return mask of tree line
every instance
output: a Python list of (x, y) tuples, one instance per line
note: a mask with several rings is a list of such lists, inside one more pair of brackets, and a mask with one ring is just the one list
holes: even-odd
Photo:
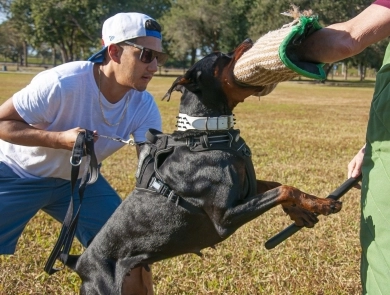
[[(347, 20), (354, 17), (373, 2), (372, 0), (294, 0), (228, 0), (109, 0), (0, 0), (0, 11), (6, 15), (6, 21), (0, 24), (0, 55), (26, 66), (28, 53), (33, 52), (42, 57), (52, 57), (54, 66), (59, 56), (62, 63), (86, 59), (101, 47), (101, 28), (105, 19), (119, 12), (135, 11), (145, 13), (156, 19), (163, 26), (163, 47), (170, 55), (168, 66), (187, 68), (199, 58), (213, 51), (229, 52), (248, 37), (255, 41), (270, 30), (274, 30), (293, 20), (280, 13), (287, 11), (292, 3), (302, 10), (312, 9), (322, 26)], [(388, 40), (384, 40), (371, 46), (355, 57), (349, 58), (344, 62), (359, 68), (364, 78), (364, 69), (369, 68), (379, 69)], [(328, 70), (332, 69), (332, 65), (328, 65)]]

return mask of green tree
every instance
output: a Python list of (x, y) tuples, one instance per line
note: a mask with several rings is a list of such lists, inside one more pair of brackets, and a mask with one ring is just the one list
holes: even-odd
[(0, 0), (0, 9), (6, 13), (12, 23), (13, 27), (18, 31), (26, 43), (30, 44), (35, 48), (40, 48), (46, 44), (54, 51), (57, 47), (64, 62), (86, 58), (101, 46), (101, 29), (103, 21), (107, 18), (119, 12), (135, 11), (149, 14), (153, 17), (158, 18), (164, 10), (168, 8), (170, 3), (168, 0), (150, 1), (152, 0), (136, 1), (130, 1), (122, 0), (114, 1), (92, 0), (47, 0), (43, 2), (39, 0)]
[[(17, 52), (17, 59), (14, 61), (20, 61), (21, 65), (27, 66), (27, 50), (28, 44), (26, 35), (32, 34), (29, 24), (22, 16), (19, 18), (10, 19), (5, 22), (5, 27), (3, 27), (7, 29), (7, 37), (6, 35), (2, 42), (9, 42), (5, 45), (9, 48), (14, 48)], [(11, 16), (10, 8), (13, 0), (0, 0), (0, 10), (6, 14), (7, 16)], [(28, 3), (24, 0), (23, 3)], [(12, 58), (13, 61), (16, 58)], [(3, 52), (3, 54), (7, 54)]]
[(189, 55), (191, 64), (195, 63), (198, 54), (204, 55), (214, 51), (230, 51), (246, 38), (249, 25), (246, 16), (255, 0), (171, 0), (171, 10), (165, 12), (160, 20), (163, 25), (163, 34), (167, 41), (167, 48), (170, 54), (177, 59), (181, 60), (185, 64)]
[(10, 21), (15, 29), (20, 33), (23, 39), (37, 49), (44, 43), (48, 44), (52, 48), (58, 47), (62, 57), (63, 62), (74, 60), (83, 57), (83, 52), (88, 53), (95, 40), (94, 36), (98, 30), (99, 24), (99, 18), (104, 10), (101, 4), (102, 1), (82, 0), (63, 0), (59, 1), (49, 0), (43, 2), (36, 0), (12, 0), (9, 5), (9, 13)]
[(10, 59), (13, 62), (18, 62), (18, 63), (22, 61), (24, 57), (24, 45), (23, 40), (18, 32), (14, 28), (10, 22), (11, 21), (6, 21), (0, 24), (0, 41), (1, 39), (0, 48), (0, 52), (6, 59)]
[(114, 1), (105, 1), (105, 6), (107, 9), (107, 15), (104, 15), (104, 18), (108, 17), (120, 12), (137, 12), (146, 14), (153, 18), (157, 20), (162, 16), (165, 11), (169, 10), (171, 4), (171, 0), (144, 0), (140, 1), (130, 0), (116, 0)]

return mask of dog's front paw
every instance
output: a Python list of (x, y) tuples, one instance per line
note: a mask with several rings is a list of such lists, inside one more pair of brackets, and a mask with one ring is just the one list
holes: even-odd
[(311, 228), (319, 221), (316, 214), (309, 211), (300, 207), (298, 207), (294, 205), (286, 206), (282, 205), (282, 207), (285, 213), (289, 215), (290, 219), (294, 221), (297, 226), (303, 226)]
[(330, 198), (319, 198), (315, 196), (302, 192), (294, 188), (290, 187), (289, 196), (293, 201), (282, 204), (283, 209), (290, 217), (294, 221), (296, 225), (300, 226), (313, 227), (316, 222), (318, 222), (317, 215), (327, 215), (339, 212), (342, 207), (342, 203), (338, 201), (334, 200)]
[(318, 214), (326, 215), (333, 214), (339, 212), (342, 208), (342, 202), (338, 201), (328, 198), (318, 198), (310, 195), (306, 195), (308, 199), (309, 197), (310, 199), (310, 203), (312, 203), (311, 209), (309, 209), (310, 211), (315, 213)]
[(296, 188), (289, 186), (284, 185), (279, 188), (280, 196), (280, 202), (284, 207), (293, 206), (299, 207), (306, 210), (316, 214), (328, 215), (334, 213), (336, 213), (340, 211), (342, 207), (342, 203), (338, 201), (334, 200), (330, 198), (319, 198), (315, 196), (305, 193)]

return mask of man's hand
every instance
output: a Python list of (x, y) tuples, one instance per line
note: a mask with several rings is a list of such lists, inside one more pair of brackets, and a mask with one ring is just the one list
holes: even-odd
[(85, 132), (85, 129), (78, 127), (65, 131), (57, 132), (56, 148), (70, 150), (72, 150), (78, 135), (81, 132)]
[[(355, 156), (348, 165), (348, 178), (352, 178), (350, 177), (356, 178), (361, 174), (361, 170), (365, 151), (365, 145), (364, 145)], [(357, 185), (356, 188), (361, 188), (360, 185)]]

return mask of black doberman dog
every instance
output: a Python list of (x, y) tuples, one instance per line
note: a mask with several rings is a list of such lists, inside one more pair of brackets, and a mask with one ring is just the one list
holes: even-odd
[(82, 279), (81, 294), (120, 294), (124, 276), (133, 268), (141, 265), (145, 266), (161, 260), (187, 253), (200, 254), (201, 249), (214, 246), (232, 235), (238, 228), (281, 203), (283, 208), (297, 224), (312, 227), (318, 220), (316, 214), (328, 214), (338, 212), (341, 208), (341, 203), (330, 199), (320, 198), (307, 194), (293, 187), (271, 182), (256, 180), (250, 150), (233, 126), (232, 111), (235, 106), (251, 94), (261, 91), (261, 87), (248, 87), (235, 83), (233, 75), (233, 68), (236, 61), (252, 44), (250, 40), (246, 40), (234, 51), (228, 54), (218, 52), (210, 54), (198, 62), (174, 82), (167, 94), (168, 101), (173, 90), (182, 91), (178, 124), (180, 130), (168, 135), (151, 130), (147, 136), (149, 141), (142, 145), (137, 173), (137, 187), (121, 204), (82, 255), (77, 259), (71, 256), (67, 264), (74, 269)]

